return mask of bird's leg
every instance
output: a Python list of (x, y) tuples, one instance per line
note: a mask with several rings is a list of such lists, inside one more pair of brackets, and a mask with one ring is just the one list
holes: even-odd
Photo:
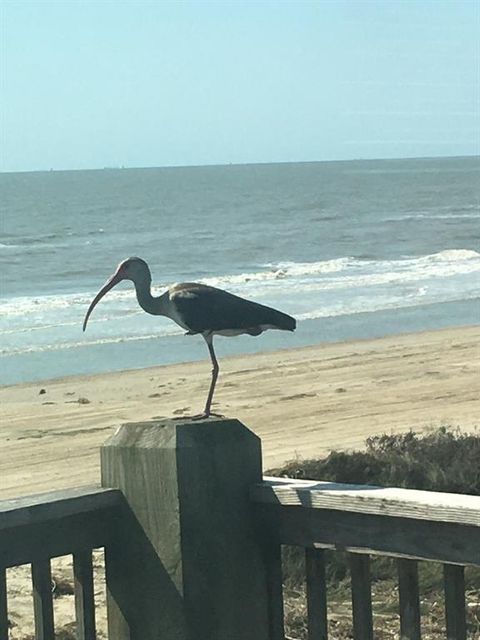
[(208, 417), (210, 414), (211, 405), (213, 398), (216, 382), (218, 377), (219, 369), (219, 365), (214, 351), (213, 344), (213, 336), (209, 336), (206, 340), (210, 355), (212, 363), (212, 377), (209, 391), (204, 411), (205, 416)]
[(207, 418), (212, 415), (215, 415), (219, 417), (223, 417), (218, 414), (214, 414), (210, 411), (213, 398), (216, 382), (218, 377), (219, 369), (219, 365), (214, 351), (213, 344), (213, 335), (204, 336), (204, 337), (208, 347), (212, 363), (212, 375), (210, 387), (205, 407), (203, 413), (194, 417), (194, 419), (198, 419)]

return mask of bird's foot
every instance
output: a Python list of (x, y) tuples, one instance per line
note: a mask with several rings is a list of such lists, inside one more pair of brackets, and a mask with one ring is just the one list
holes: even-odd
[(215, 417), (222, 418), (226, 417), (222, 414), (220, 414), (212, 412), (208, 412), (204, 411), (203, 413), (195, 415), (190, 417), (190, 419), (196, 421), (206, 419), (210, 417)]

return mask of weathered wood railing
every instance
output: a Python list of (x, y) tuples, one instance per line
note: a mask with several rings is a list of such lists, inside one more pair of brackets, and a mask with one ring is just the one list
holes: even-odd
[(480, 565), (480, 497), (423, 491), (273, 478), (264, 478), (264, 482), (251, 488), (251, 499), (257, 505), (258, 515), (278, 550), (270, 555), (277, 566), (272, 566), (270, 573), (270, 589), (273, 594), (271, 616), (276, 622), (274, 640), (284, 637), (283, 624), (280, 544), (294, 545), (306, 548), (307, 596), (310, 640), (324, 640), (328, 637), (327, 618), (327, 587), (325, 577), (324, 548), (346, 551), (349, 558), (352, 586), (352, 605), (354, 637), (359, 640), (370, 640), (374, 637), (369, 562), (369, 554), (379, 554), (398, 558), (400, 634), (403, 639), (415, 640), (421, 637), (417, 560), (444, 562), (446, 630), (448, 640), (466, 640), (464, 569), (465, 565)]
[(35, 625), (35, 637), (40, 640), (49, 640), (54, 638), (52, 583), (50, 560), (55, 557), (72, 554), (73, 561), (77, 632), (77, 640), (93, 640), (95, 636), (95, 611), (93, 587), (92, 550), (109, 544), (122, 518), (122, 512), (125, 508), (123, 495), (117, 489), (104, 489), (96, 487), (84, 487), (0, 502), (0, 640), (9, 640), (6, 577), (6, 568), (31, 563), (33, 601)]
[(50, 558), (73, 554), (78, 640), (95, 640), (95, 630), (91, 551), (97, 547), (105, 547), (109, 640), (242, 640), (284, 640), (281, 544), (305, 547), (309, 640), (328, 640), (324, 548), (346, 551), (350, 561), (354, 639), (370, 640), (373, 636), (369, 557), (372, 553), (398, 557), (400, 630), (403, 639), (420, 640), (420, 615), (417, 560), (429, 560), (444, 563), (447, 636), (449, 640), (466, 640), (463, 566), (480, 564), (480, 497), (467, 496), (262, 477), (260, 440), (237, 420), (212, 420), (199, 422), (163, 421), (125, 425), (101, 448), (102, 488), (83, 488), (0, 503), (0, 640), (8, 640), (5, 568), (31, 562), (32, 568), (36, 640), (54, 640)]

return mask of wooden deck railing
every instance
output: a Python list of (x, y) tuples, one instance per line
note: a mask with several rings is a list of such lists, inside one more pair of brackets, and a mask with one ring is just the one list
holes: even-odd
[(52, 581), (50, 560), (55, 557), (72, 554), (73, 558), (75, 604), (78, 640), (95, 640), (95, 607), (93, 585), (92, 550), (109, 544), (122, 517), (124, 502), (121, 492), (115, 489), (104, 489), (96, 487), (83, 487), (0, 502), (0, 640), (9, 640), (7, 601), (6, 569), (17, 565), (31, 564), (35, 635), (37, 640), (52, 640), (54, 636)]
[(480, 497), (262, 477), (260, 440), (237, 420), (211, 420), (203, 422), (158, 421), (125, 425), (101, 448), (102, 488), (83, 488), (0, 502), (0, 640), (8, 640), (6, 568), (31, 562), (36, 640), (54, 640), (50, 558), (71, 554), (73, 558), (78, 640), (95, 640), (95, 625), (91, 549), (105, 547), (109, 640), (235, 640), (284, 640), (281, 545), (295, 545), (305, 549), (309, 640), (328, 640), (325, 549), (346, 550), (351, 571), (354, 639), (373, 639), (370, 554), (393, 556), (398, 562), (400, 630), (402, 639), (419, 640), (421, 636), (417, 560), (437, 561), (444, 564), (447, 640), (466, 640), (464, 580), (464, 565), (480, 565)]
[(257, 506), (257, 514), (277, 550), (271, 554), (270, 583), (272, 618), (276, 620), (273, 640), (284, 639), (283, 623), (280, 544), (293, 545), (305, 548), (309, 640), (327, 640), (327, 587), (325, 577), (324, 548), (346, 551), (349, 559), (352, 587), (352, 607), (354, 636), (356, 640), (373, 640), (373, 625), (370, 574), (370, 554), (376, 554), (396, 557), (398, 568), (400, 635), (404, 640), (416, 640), (421, 638), (421, 623), (417, 560), (440, 561), (444, 566), (446, 631), (448, 640), (466, 640), (464, 565), (480, 565), (480, 497), (455, 494), (274, 478), (265, 478), (264, 482), (251, 488), (251, 499)]

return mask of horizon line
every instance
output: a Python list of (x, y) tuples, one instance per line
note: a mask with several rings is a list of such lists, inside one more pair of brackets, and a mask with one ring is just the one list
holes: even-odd
[(86, 168), (63, 168), (12, 170), (6, 170), (0, 171), (0, 175), (13, 174), (42, 173), (85, 172), (106, 171), (140, 170), (153, 169), (191, 169), (223, 167), (238, 167), (272, 165), (346, 163), (351, 162), (364, 162), (398, 160), (398, 161), (409, 160), (455, 159), (468, 158), (480, 158), (480, 154), (474, 153), (473, 154), (422, 156), (398, 156), (376, 157), (363, 157), (343, 159), (319, 160), (303, 160), (240, 162), (235, 162), (195, 164), (150, 165), (136, 166), (126, 166), (122, 165)]

